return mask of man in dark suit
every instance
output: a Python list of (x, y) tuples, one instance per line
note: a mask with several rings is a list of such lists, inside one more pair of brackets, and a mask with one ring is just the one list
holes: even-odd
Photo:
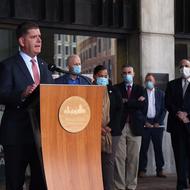
[(44, 181), (43, 171), (36, 147), (34, 136), (29, 115), (25, 102), (29, 96), (33, 93), (34, 89), (41, 83), (54, 83), (50, 72), (48, 71), (47, 66), (37, 55), (41, 52), (41, 45), (42, 43), (40, 30), (38, 25), (34, 23), (26, 22), (19, 25), (16, 31), (18, 43), (21, 51), (16, 55), (11, 57), (0, 63), (0, 104), (4, 104), (6, 108), (3, 115), (0, 128), (0, 140), (4, 149), (6, 177), (6, 190), (22, 190), (24, 184), (26, 167), (29, 164), (31, 172), (30, 190), (46, 190), (46, 185)]
[(164, 128), (163, 123), (164, 125), (164, 120), (166, 113), (164, 99), (164, 92), (158, 88), (155, 87), (156, 81), (156, 80), (153, 74), (147, 74), (145, 78), (145, 87), (146, 85), (145, 94), (145, 99), (146, 105), (143, 111), (144, 114), (146, 119), (145, 126), (144, 126), (142, 139), (141, 146), (139, 164), (139, 177), (144, 177), (146, 172), (147, 162), (148, 161), (147, 154), (151, 139), (154, 147), (156, 166), (156, 172), (158, 177), (166, 177), (166, 176), (163, 172), (164, 160), (162, 148), (162, 144)]
[(115, 161), (116, 165), (115, 174), (115, 190), (123, 190), (127, 189), (131, 190), (135, 190), (137, 185), (137, 177), (138, 171), (139, 155), (141, 143), (141, 137), (144, 125), (144, 117), (142, 112), (144, 105), (145, 98), (143, 97), (144, 91), (143, 87), (134, 83), (133, 79), (135, 74), (132, 66), (124, 65), (122, 68), (122, 75), (124, 82), (120, 83), (115, 86), (117, 90), (121, 93), (123, 101), (123, 107), (122, 120), (121, 124), (122, 134), (119, 140), (116, 152), (116, 157)]
[(67, 66), (69, 70), (70, 73), (71, 71), (71, 74), (65, 74), (56, 79), (55, 78), (55, 83), (58, 84), (62, 84), (79, 85), (91, 85), (91, 80), (88, 78), (84, 76), (80, 75), (81, 71), (81, 60), (79, 56), (75, 54), (71, 55), (67, 58)]
[(109, 112), (108, 112), (110, 120), (107, 126), (103, 126), (102, 131), (102, 135), (107, 135), (105, 134), (111, 131), (112, 141), (112, 148), (110, 152), (102, 151), (102, 169), (104, 186), (104, 190), (113, 190), (114, 186), (114, 168), (115, 156), (115, 152), (117, 148), (118, 141), (121, 134), (121, 130), (120, 126), (122, 111), (122, 98), (119, 92), (115, 89), (113, 87), (110, 80), (108, 78), (108, 72), (106, 68), (102, 65), (99, 65), (94, 68), (94, 74), (93, 72), (94, 80), (94, 84), (99, 85), (107, 86), (107, 90), (109, 98), (110, 106)]
[(187, 189), (187, 180), (188, 176), (187, 167), (190, 162), (190, 84), (189, 86), (190, 80), (190, 61), (185, 59), (180, 61), (180, 69), (181, 77), (177, 79), (170, 81), (167, 86), (165, 97), (165, 104), (169, 114), (168, 116), (167, 131), (171, 133), (172, 147), (173, 147), (175, 159), (177, 175), (177, 185), (176, 189), (178, 190)]

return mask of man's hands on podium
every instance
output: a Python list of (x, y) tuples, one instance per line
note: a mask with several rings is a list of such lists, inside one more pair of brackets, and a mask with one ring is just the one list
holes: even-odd
[(36, 89), (37, 85), (35, 83), (31, 85), (28, 85), (24, 91), (23, 92), (21, 96), (23, 100), (24, 99), (30, 95), (31, 93), (32, 95), (32, 92)]

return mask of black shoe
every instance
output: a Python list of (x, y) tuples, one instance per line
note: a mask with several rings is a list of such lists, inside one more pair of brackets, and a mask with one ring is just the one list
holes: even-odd
[(156, 176), (162, 178), (166, 178), (167, 176), (162, 172), (164, 171), (160, 171), (159, 173), (158, 171)]
[(139, 178), (143, 178), (146, 177), (146, 173), (143, 171), (139, 171), (138, 176)]

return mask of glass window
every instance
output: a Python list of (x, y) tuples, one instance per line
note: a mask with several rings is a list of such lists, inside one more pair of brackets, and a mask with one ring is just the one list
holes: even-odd
[(78, 53), (76, 51), (76, 47), (73, 47), (73, 54), (74, 54)]
[(65, 54), (68, 55), (69, 53), (69, 47), (67, 46), (65, 46)]
[(58, 34), (58, 40), (61, 40), (61, 34)]
[(92, 58), (92, 50), (93, 49), (89, 48), (89, 58)]
[(61, 67), (61, 59), (59, 57), (58, 62), (58, 66)]
[(100, 54), (102, 50), (101, 49), (101, 39), (98, 39), (98, 51)]
[(76, 37), (77, 36), (73, 35), (73, 42), (76, 42)]
[(61, 45), (58, 45), (58, 54), (61, 54)]

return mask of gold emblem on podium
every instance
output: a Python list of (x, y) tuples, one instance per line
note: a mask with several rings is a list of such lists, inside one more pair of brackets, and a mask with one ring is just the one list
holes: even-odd
[(74, 96), (70, 97), (63, 102), (59, 110), (59, 120), (61, 125), (65, 130), (70, 132), (75, 133), (82, 131), (88, 124), (91, 116), (90, 109), (89, 105), (86, 100), (78, 96)]

